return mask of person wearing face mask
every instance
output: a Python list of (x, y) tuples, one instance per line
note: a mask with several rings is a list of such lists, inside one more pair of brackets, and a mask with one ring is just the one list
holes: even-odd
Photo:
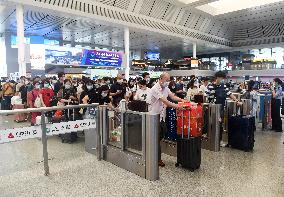
[(97, 97), (96, 97), (94, 102), (97, 103), (99, 103), (101, 105), (107, 105), (111, 108), (112, 108), (111, 101), (109, 94), (109, 87), (107, 85), (103, 85), (105, 86), (102, 86), (99, 88), (97, 93)]
[(54, 96), (54, 92), (51, 88), (51, 84), (50, 84), (49, 80), (46, 79), (42, 81), (43, 87), (40, 92), (42, 96), (43, 100), (43, 104), (44, 103), (46, 107), (51, 107), (51, 103), (52, 99)]
[(77, 98), (80, 100), (82, 92), (84, 92), (84, 85), (83, 81), (78, 81), (78, 87), (76, 88), (77, 94)]
[(130, 78), (128, 83), (127, 84), (127, 80), (125, 84), (126, 90), (126, 94), (125, 96), (127, 101), (132, 101), (136, 93), (136, 89), (134, 81), (132, 78)]
[(19, 92), (19, 90), (21, 87), (21, 86), (25, 85), (26, 77), (25, 76), (21, 76), (19, 82), (16, 86), (16, 92)]
[(189, 86), (189, 88), (187, 92), (187, 100), (194, 101), (194, 96), (199, 94), (198, 84), (194, 82), (191, 82)]
[(169, 84), (169, 87), (170, 91), (174, 93), (175, 95), (176, 93), (176, 84), (174, 79), (172, 77), (171, 80)]
[(151, 75), (147, 72), (145, 72), (142, 74), (142, 78), (146, 81), (147, 85), (145, 85), (149, 88), (151, 88), (152, 87), (150, 81), (151, 81), (150, 76)]
[(10, 81), (7, 77), (6, 81), (7, 82), (3, 84), (2, 89), (2, 98), (1, 109), (4, 110), (11, 110), (11, 99), (14, 95), (15, 93), (14, 88), (14, 84), (10, 82)]
[(116, 80), (116, 82), (111, 86), (110, 91), (110, 95), (113, 99), (112, 102), (114, 103), (112, 103), (114, 107), (117, 107), (122, 99), (125, 99), (126, 89), (125, 85), (123, 83), (123, 78), (121, 74), (118, 74)]
[[(31, 108), (36, 108), (35, 103), (36, 99), (39, 97), (41, 100), (42, 104), (44, 103), (42, 98), (41, 91), (41, 86), (40, 82), (36, 77), (33, 81), (33, 90), (28, 93), (27, 96), (28, 107)], [(31, 115), (31, 123), (32, 127), (34, 125), (36, 121), (36, 117), (41, 115), (41, 113), (39, 112), (32, 112)], [(45, 106), (44, 104), (43, 106)]]
[(27, 97), (28, 89), (29, 81), (26, 79), (24, 83), (24, 85), (22, 85), (19, 89), (20, 96), (22, 100), (22, 102), (26, 108), (27, 102)]
[(78, 99), (76, 93), (76, 91), (72, 85), (71, 81), (69, 79), (65, 79), (67, 80), (64, 80), (64, 85), (61, 90), (57, 93), (57, 97), (62, 100), (60, 101), (66, 104), (78, 104)]
[[(149, 95), (149, 113), (154, 114), (160, 114), (160, 140), (162, 140), (164, 136), (167, 129), (166, 122), (165, 124), (166, 114), (166, 108), (169, 107), (177, 109), (180, 109), (178, 105), (169, 101), (167, 98), (169, 97), (172, 101), (179, 102), (185, 102), (184, 100), (176, 96), (172, 93), (168, 87), (169, 86), (170, 76), (168, 73), (162, 73), (160, 77), (158, 82), (151, 88)], [(161, 148), (159, 144), (159, 166), (164, 167), (165, 165), (161, 159)]]
[(146, 80), (141, 80), (139, 83), (140, 88), (137, 91), (134, 97), (134, 100), (147, 101), (145, 102), (149, 103), (149, 100), (150, 88), (147, 87), (147, 83)]
[(220, 129), (220, 142), (221, 146), (225, 146), (226, 144), (222, 142), (222, 135), (223, 131), (222, 122), (224, 119), (224, 112), (225, 104), (227, 97), (231, 98), (232, 100), (237, 102), (238, 106), (239, 105), (241, 104), (233, 94), (229, 91), (229, 87), (226, 86), (225, 81), (226, 75), (224, 72), (220, 71), (219, 70), (216, 74), (215, 72), (215, 81), (209, 85), (208, 86), (208, 93), (207, 91), (208, 99), (209, 103), (220, 104), (221, 104), (221, 108), (220, 117), (221, 115), (220, 124), (221, 124)]
[(83, 89), (85, 90), (81, 93), (80, 98), (81, 103), (86, 104), (90, 103), (94, 103), (95, 101), (96, 95), (97, 97), (97, 92), (95, 87), (94, 86), (93, 82), (90, 80), (89, 79), (86, 83), (86, 85)]
[(177, 79), (176, 88), (176, 94), (179, 98), (183, 99), (185, 98), (184, 85), (183, 79), (182, 77), (178, 77)]
[(283, 94), (282, 91), (282, 82), (279, 78), (275, 78), (273, 81), (273, 84), (271, 88), (272, 92), (271, 109), (272, 126), (272, 130), (276, 132), (282, 132), (282, 121), (280, 115), (281, 102)]
[(58, 78), (59, 80), (54, 84), (54, 88), (53, 88), (56, 95), (61, 89), (62, 89), (64, 85), (65, 75), (64, 73), (58, 73)]

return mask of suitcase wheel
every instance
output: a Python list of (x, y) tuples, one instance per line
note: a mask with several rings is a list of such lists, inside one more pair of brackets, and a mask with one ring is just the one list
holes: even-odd
[(179, 163), (175, 163), (175, 167), (179, 167)]

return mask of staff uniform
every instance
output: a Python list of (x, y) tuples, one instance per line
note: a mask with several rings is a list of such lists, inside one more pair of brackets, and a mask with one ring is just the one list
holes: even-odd
[(275, 87), (275, 91), (276, 95), (272, 98), (271, 104), (271, 108), (272, 126), (272, 130), (275, 130), (277, 132), (282, 132), (282, 121), (280, 115), (281, 102), (282, 96), (282, 87), (279, 85)]

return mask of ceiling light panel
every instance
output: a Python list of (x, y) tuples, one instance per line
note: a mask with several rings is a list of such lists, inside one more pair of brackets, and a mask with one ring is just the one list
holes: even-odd
[(177, 0), (180, 2), (185, 3), (183, 4), (188, 4), (199, 1), (200, 0)]
[(251, 8), (264, 5), (279, 2), (283, 0), (221, 0), (214, 2), (196, 7), (199, 9), (212, 15), (218, 15), (232, 12), (245, 9)]

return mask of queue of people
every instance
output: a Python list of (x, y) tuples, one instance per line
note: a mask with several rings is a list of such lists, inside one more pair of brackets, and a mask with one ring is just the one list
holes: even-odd
[[(159, 79), (151, 79), (149, 73), (143, 73), (142, 77), (130, 78), (128, 81), (119, 73), (116, 78), (105, 77), (101, 79), (94, 80), (84, 77), (81, 79), (76, 79), (66, 78), (64, 73), (59, 73), (57, 77), (48, 78), (44, 77), (36, 77), (33, 79), (29, 79), (23, 76), (17, 82), (6, 79), (1, 83), (1, 109), (4, 110), (16, 109), (19, 104), (23, 108), (30, 108), (47, 107), (59, 105), (71, 105), (97, 103), (107, 105), (112, 108), (118, 108), (121, 101), (124, 100), (127, 102), (136, 101), (143, 101), (149, 106), (148, 111), (154, 113), (159, 113), (161, 121), (161, 132), (160, 137), (163, 138), (166, 128), (165, 120), (167, 107), (178, 108), (177, 102), (182, 102), (186, 100), (194, 101), (197, 95), (206, 96), (209, 103), (222, 104), (221, 117), (220, 122), (222, 122), (224, 117), (224, 108), (227, 97), (239, 103), (241, 102), (232, 94), (231, 90), (234, 86), (233, 82), (225, 83), (226, 75), (223, 71), (218, 71), (212, 80), (206, 77), (199, 79), (195, 76), (190, 76), (188, 83), (181, 76), (175, 79), (166, 73), (162, 74)], [(282, 123), (280, 113), (282, 98), (282, 82), (279, 78), (275, 78), (271, 86), (272, 96), (272, 130), (282, 133)], [(253, 113), (256, 113), (256, 102), (257, 88), (254, 81), (250, 81), (237, 87), (237, 92), (242, 92), (242, 98), (252, 99), (253, 107)], [(32, 113), (24, 119), (29, 120), (33, 126), (36, 122), (36, 117), (40, 115), (39, 113)], [(77, 118), (80, 118), (82, 111), (75, 114)], [(160, 159), (160, 165), (164, 166), (163, 162)]]

